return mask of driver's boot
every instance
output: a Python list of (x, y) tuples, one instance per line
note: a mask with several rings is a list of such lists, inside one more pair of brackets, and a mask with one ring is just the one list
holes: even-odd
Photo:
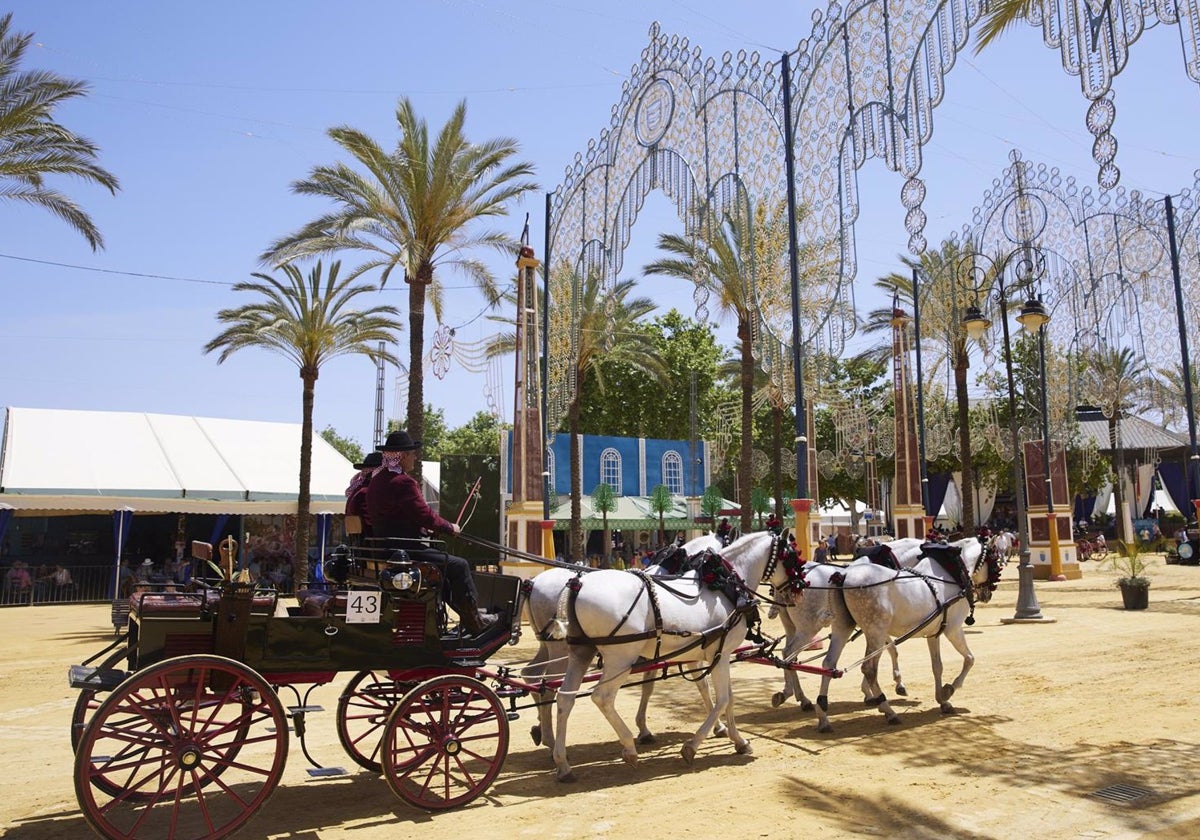
[(476, 601), (468, 595), (457, 599), (453, 606), (460, 618), (461, 625), (470, 635), (477, 636), (498, 622), (499, 617), (479, 609)]

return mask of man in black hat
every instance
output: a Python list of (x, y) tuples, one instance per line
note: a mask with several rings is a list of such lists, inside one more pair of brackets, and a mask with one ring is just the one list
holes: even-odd
[(361, 524), (360, 538), (365, 539), (373, 536), (369, 514), (366, 503), (368, 486), (371, 478), (376, 471), (382, 467), (382, 453), (377, 451), (367, 454), (362, 463), (354, 465), (359, 471), (351, 481), (346, 490), (347, 501), (345, 511), (346, 516), (357, 516)]
[[(436, 514), (425, 501), (419, 485), (410, 474), (422, 441), (412, 439), (406, 431), (397, 431), (389, 434), (384, 444), (379, 447), (382, 464), (369, 481), (366, 501), (368, 514), (375, 538), (404, 538), (410, 540), (420, 539), (430, 532), (456, 534), (461, 531), (460, 527)], [(465, 559), (438, 550), (404, 547), (414, 559), (443, 564), (445, 571), (447, 600), (458, 613), (463, 626), (472, 634), (478, 634), (497, 621), (498, 617), (479, 611), (477, 594), (469, 565)]]

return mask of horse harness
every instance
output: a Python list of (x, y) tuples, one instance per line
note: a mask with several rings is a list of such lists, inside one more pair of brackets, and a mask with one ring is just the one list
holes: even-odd
[[(729, 562), (716, 552), (707, 549), (683, 562), (673, 553), (679, 569), (698, 571), (698, 585), (723, 593), (734, 605), (723, 625), (696, 633), (689, 630), (671, 630), (664, 627), (657, 590), (660, 586), (680, 598), (694, 597), (674, 589), (665, 580), (646, 574), (642, 569), (630, 569), (630, 573), (639, 577), (643, 585), (625, 613), (611, 633), (601, 638), (593, 638), (582, 635), (567, 635), (567, 644), (589, 644), (597, 646), (655, 639), (654, 662), (660, 659), (663, 636), (698, 637), (674, 653), (683, 653), (717, 640), (719, 649), (725, 638), (741, 618), (745, 615), (749, 633), (758, 623), (754, 590), (750, 589)], [(632, 633), (618, 634), (640, 601), (643, 592), (647, 594), (654, 619), (654, 629)], [(777, 551), (782, 537), (774, 534), (767, 563), (761, 581), (769, 581), (783, 552)], [(581, 578), (577, 576), (568, 581), (570, 615), (574, 616), (576, 598), (581, 587)], [(708, 670), (715, 666), (720, 656), (719, 652), (711, 662)], [(751, 595), (749, 599), (739, 598), (739, 592)], [(572, 621), (572, 627), (578, 627), (578, 621)]]

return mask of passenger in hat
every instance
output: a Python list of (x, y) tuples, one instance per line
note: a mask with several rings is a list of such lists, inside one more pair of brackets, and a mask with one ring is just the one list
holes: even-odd
[(345, 509), (345, 514), (359, 517), (361, 524), (361, 539), (369, 538), (373, 536), (366, 502), (368, 485), (373, 474), (383, 466), (382, 452), (375, 451), (367, 454), (362, 463), (353, 465), (359, 472), (354, 476), (346, 490), (347, 503)]
[[(438, 515), (426, 503), (418, 483), (410, 474), (422, 441), (412, 439), (406, 430), (391, 432), (379, 450), (382, 454), (382, 465), (368, 482), (367, 509), (375, 538), (404, 538), (410, 540), (420, 539), (429, 533), (458, 534), (462, 528)], [(498, 621), (497, 617), (479, 610), (478, 597), (469, 565), (465, 559), (434, 549), (405, 547), (412, 559), (444, 565), (445, 571), (444, 596), (459, 615), (463, 626), (475, 636)]]

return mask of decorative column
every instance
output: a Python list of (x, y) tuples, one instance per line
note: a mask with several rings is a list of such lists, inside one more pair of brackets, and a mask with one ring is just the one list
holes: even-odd
[[(540, 337), (536, 273), (540, 264), (528, 242), (527, 226), (516, 265), (518, 269), (515, 345), (516, 364), (511, 466), (512, 500), (506, 512), (506, 543), (509, 548), (529, 554), (553, 558), (552, 521), (548, 529), (544, 514), (544, 446), (541, 409)], [(534, 562), (507, 557), (500, 562), (505, 572), (527, 577), (537, 573), (544, 567)]]
[(892, 495), (892, 517), (896, 538), (914, 537), (923, 538), (927, 531), (921, 484), (920, 453), (917, 434), (911, 373), (909, 361), (907, 327), (912, 319), (902, 310), (894, 306), (892, 318), (895, 416), (895, 479)]
[(1043, 580), (1081, 579), (1082, 573), (1077, 558), (1072, 529), (1072, 507), (1059, 501), (1072, 498), (1068, 492), (1067, 469), (1063, 448), (1051, 443), (1050, 473), (1053, 512), (1049, 510), (1047, 494), (1047, 475), (1043, 441), (1027, 441), (1022, 445), (1025, 471), (1029, 544), (1034, 579)]

